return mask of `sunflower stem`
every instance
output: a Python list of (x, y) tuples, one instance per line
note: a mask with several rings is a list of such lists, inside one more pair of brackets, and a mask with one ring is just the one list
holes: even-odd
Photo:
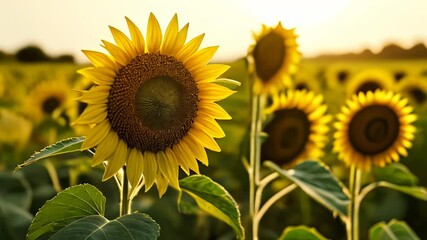
[(126, 171), (126, 166), (123, 166), (123, 173), (122, 186), (120, 190), (120, 216), (123, 216), (130, 213), (131, 211), (131, 202), (129, 196), (128, 198), (129, 184)]
[(360, 197), (360, 192), (361, 170), (357, 166), (353, 165), (351, 166), (349, 184), (350, 192), (351, 196), (349, 209), (348, 214), (346, 230), (347, 230), (347, 240), (359, 240), (359, 214), (361, 198)]

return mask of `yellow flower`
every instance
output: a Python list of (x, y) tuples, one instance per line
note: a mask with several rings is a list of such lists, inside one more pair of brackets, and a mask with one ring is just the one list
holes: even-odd
[(427, 101), (427, 77), (423, 76), (419, 76), (413, 75), (414, 76), (409, 76), (402, 79), (398, 83), (396, 88), (398, 92), (402, 93), (402, 95), (408, 98), (411, 104), (418, 107), (425, 106)]
[(412, 123), (417, 119), (416, 115), (412, 114), (413, 108), (407, 105), (408, 101), (399, 94), (395, 94), (390, 91), (378, 90), (374, 92), (368, 91), (366, 94), (362, 92), (348, 100), (347, 105), (342, 107), (342, 111), (337, 116), (338, 121), (334, 125), (337, 130), (334, 135), (335, 140), (333, 150), (338, 153), (339, 158), (343, 160), (347, 165), (354, 165), (368, 172), (373, 164), (382, 167), (393, 161), (399, 161), (399, 154), (407, 157), (407, 149), (411, 147), (416, 129)]
[(254, 92), (257, 94), (270, 94), (281, 90), (285, 87), (289, 87), (291, 83), (290, 75), (296, 72), (297, 65), (302, 55), (298, 51), (298, 46), (296, 40), (297, 37), (294, 32), (294, 29), (284, 29), (280, 21), (276, 27), (267, 27), (266, 25), (262, 25), (261, 33), (253, 35), (255, 42), (251, 47), (250, 45), (248, 52), (249, 70), (254, 77)]
[(41, 120), (45, 117), (59, 117), (62, 112), (65, 111), (71, 102), (70, 88), (67, 83), (65, 79), (54, 80), (44, 81), (35, 86), (35, 88), (31, 91), (29, 96), (25, 104), (25, 111), (27, 115), (37, 122)]
[(4, 143), (12, 145), (18, 148), (24, 147), (30, 138), (32, 132), (33, 126), (30, 121), (26, 119), (22, 116), (18, 114), (7, 109), (0, 109), (0, 143)]
[(390, 72), (380, 69), (367, 69), (359, 72), (354, 77), (350, 79), (346, 88), (346, 97), (350, 97), (354, 94), (358, 94), (360, 91), (366, 94), (369, 90), (373, 92), (378, 89), (387, 90), (393, 90), (394, 80), (392, 75)]
[(295, 74), (294, 81), (292, 84), (292, 89), (297, 90), (302, 90), (311, 91), (317, 94), (321, 92), (321, 85), (319, 81), (313, 74), (309, 73), (306, 71), (300, 71)]
[(355, 70), (353, 69), (349, 66), (341, 64), (330, 64), (332, 65), (328, 66), (324, 72), (325, 81), (326, 81), (328, 88), (332, 89), (336, 91), (338, 87), (340, 87), (349, 82), (349, 78), (350, 79), (353, 77)]
[(93, 165), (107, 161), (107, 166), (104, 173), (103, 180), (109, 179), (125, 165), (131, 187), (137, 187), (144, 182), (147, 192), (156, 181), (160, 196), (164, 194), (169, 184), (179, 190), (178, 178), (180, 166), (187, 175), (192, 171), (200, 173), (196, 159), (208, 166), (208, 160), (205, 148), (215, 151), (221, 151), (214, 138), (221, 138), (226, 136), (215, 119), (232, 119), (216, 102), (229, 96), (235, 92), (213, 82), (230, 67), (220, 64), (207, 64), (217, 50), (217, 46), (198, 49), (203, 39), (204, 33), (187, 42), (188, 24), (179, 30), (177, 15), (174, 15), (167, 28), (164, 35), (155, 16), (150, 14), (145, 39), (136, 25), (126, 17), (130, 38), (114, 27), (110, 27), (116, 45), (104, 40), (103, 45), (110, 55), (93, 51), (83, 51), (94, 66), (78, 71), (83, 75), (93, 81), (96, 85), (81, 96), (80, 101), (87, 103), (87, 108), (76, 121), (77, 124), (90, 124), (92, 127), (81, 149), (96, 148)]
[(327, 106), (323, 104), (323, 97), (320, 95), (315, 95), (313, 92), (288, 90), (285, 94), (276, 95), (272, 106), (267, 110), (267, 114), (274, 114), (273, 118), (265, 127), (265, 131), (268, 135), (268, 137), (261, 147), (261, 157), (262, 161), (269, 160), (285, 167), (290, 167), (303, 160), (308, 159), (318, 159), (323, 156), (323, 149), (328, 139), (327, 134), (329, 130), (328, 123), (331, 119), (331, 115), (326, 115)]

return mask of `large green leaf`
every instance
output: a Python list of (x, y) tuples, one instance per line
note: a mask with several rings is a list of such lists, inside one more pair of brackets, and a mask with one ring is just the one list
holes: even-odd
[(382, 222), (378, 223), (372, 227), (371, 228), (369, 232), (369, 239), (372, 240), (418, 240), (420, 239), (412, 229), (404, 222), (395, 220), (391, 220), (387, 225), (385, 222)]
[(27, 239), (29, 240), (42, 238), (42, 239), (46, 238), (64, 227), (79, 219), (92, 215), (103, 215), (105, 208), (105, 198), (99, 190), (93, 186), (88, 184), (79, 185), (68, 188), (58, 194), (52, 199), (46, 202), (46, 203), (39, 211), (36, 215), (28, 231)]
[(378, 167), (373, 169), (373, 175), (376, 181), (384, 181), (400, 185), (415, 186), (418, 182), (418, 178), (404, 165), (400, 163), (390, 163), (392, 164), (388, 164), (383, 168), (378, 168)]
[(15, 170), (15, 171), (34, 163), (42, 159), (59, 155), (74, 152), (81, 151), (80, 149), (82, 144), (85, 139), (84, 135), (83, 137), (74, 137), (62, 140), (55, 143), (46, 147), (39, 152), (34, 153), (30, 158), (23, 163), (18, 165)]
[(413, 197), (417, 198), (421, 200), (427, 201), (427, 190), (425, 187), (413, 186), (402, 186), (394, 184), (387, 182), (377, 182), (373, 183), (375, 187), (385, 187), (396, 190), (409, 195)]
[[(239, 208), (232, 197), (222, 186), (203, 175), (192, 175), (179, 181), (181, 189), (192, 197), (200, 208), (207, 213), (230, 225), (234, 230), (238, 239), (244, 239), (244, 230), (241, 224)], [(180, 197), (178, 201), (182, 201)]]
[(50, 240), (85, 239), (89, 240), (91, 239), (95, 240), (124, 239), (141, 239), (146, 240), (157, 239), (160, 233), (160, 226), (146, 214), (138, 213), (134, 213), (132, 214), (128, 214), (111, 221), (102, 216), (98, 215), (87, 216), (76, 221), (63, 228), (57, 232), (51, 237), (49, 238)]
[(278, 240), (293, 240), (297, 239), (306, 240), (326, 240), (326, 238), (319, 233), (316, 229), (307, 227), (308, 226), (297, 226), (295, 227), (287, 227), (282, 233)]
[(347, 206), (349, 202), (349, 198), (343, 191), (344, 186), (330, 171), (326, 166), (318, 161), (311, 160), (307, 160), (288, 170), (284, 170), (274, 163), (270, 161), (265, 162), (265, 165), (297, 184), (304, 192), (323, 205), (334, 212), (336, 212), (343, 216), (347, 216)]
[(29, 184), (25, 178), (20, 174), (15, 174), (4, 172), (0, 172), (0, 203), (8, 203), (22, 208), (28, 210), (31, 204), (32, 194), (31, 188)]

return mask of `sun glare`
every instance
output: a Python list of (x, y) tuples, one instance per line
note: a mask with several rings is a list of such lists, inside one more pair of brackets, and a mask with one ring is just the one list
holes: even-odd
[(325, 0), (321, 1), (315, 0), (300, 0), (296, 1), (288, 0), (250, 0), (251, 11), (262, 21), (262, 23), (270, 25), (275, 24), (279, 21), (282, 21), (286, 27), (314, 26), (322, 23), (332, 18), (342, 10), (351, 0)]

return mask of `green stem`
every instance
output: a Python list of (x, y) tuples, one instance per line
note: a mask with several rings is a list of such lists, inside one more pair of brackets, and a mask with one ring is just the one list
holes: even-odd
[(52, 184), (56, 192), (58, 192), (62, 191), (62, 187), (59, 181), (59, 178), (56, 169), (54, 165), (50, 160), (46, 160), (44, 163), (44, 165), (46, 168), (48, 172), (50, 178), (52, 182)]
[(126, 171), (126, 166), (123, 166), (123, 173), (122, 186), (120, 190), (120, 216), (123, 216), (130, 213), (131, 211), (131, 202), (128, 196), (129, 186), (129, 184)]
[(360, 188), (361, 174), (361, 170), (354, 165), (351, 166), (349, 183), (350, 193), (351, 196), (346, 227), (347, 233), (347, 240), (359, 240), (359, 225), (360, 199)]
[(249, 169), (248, 173), (249, 177), (249, 209), (250, 215), (253, 219), (255, 210), (255, 194), (257, 185), (259, 181), (259, 156), (260, 152), (258, 151), (259, 147), (259, 135), (258, 130), (259, 132), (258, 125), (260, 112), (260, 100), (259, 102), (260, 96), (258, 95), (253, 95), (252, 98), (251, 124), (250, 137), (250, 144)]

